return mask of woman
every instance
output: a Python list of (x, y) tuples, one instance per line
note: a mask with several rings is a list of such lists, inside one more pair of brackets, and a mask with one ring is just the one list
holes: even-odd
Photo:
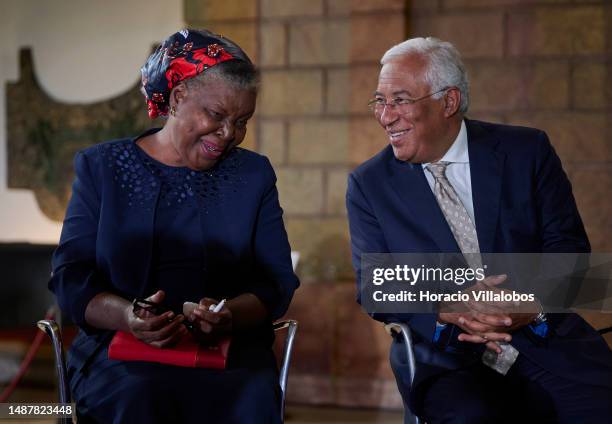
[[(257, 90), (257, 72), (247, 55), (232, 41), (205, 31), (183, 30), (167, 38), (142, 68), (142, 81), (150, 116), (169, 115), (163, 129), (152, 129), (137, 137), (99, 144), (76, 154), (75, 179), (59, 245), (53, 259), (54, 272), (49, 287), (56, 295), (63, 312), (82, 329), (72, 345), (68, 361), (71, 390), (76, 401), (80, 422), (120, 423), (217, 422), (280, 422), (276, 363), (270, 346), (273, 339), (272, 322), (284, 314), (299, 283), (292, 271), (289, 247), (278, 200), (273, 169), (266, 158), (237, 147), (245, 138), (247, 123), (254, 113)], [(108, 359), (108, 344), (116, 330), (129, 332), (142, 341), (160, 348), (169, 347), (187, 335), (183, 312), (184, 301), (200, 304), (190, 315), (198, 337), (209, 338), (230, 334), (233, 339), (226, 370), (184, 368), (148, 362), (122, 362)], [(160, 315), (133, 310), (132, 299), (143, 298), (171, 309)], [(209, 312), (209, 305), (227, 299), (221, 312)]]

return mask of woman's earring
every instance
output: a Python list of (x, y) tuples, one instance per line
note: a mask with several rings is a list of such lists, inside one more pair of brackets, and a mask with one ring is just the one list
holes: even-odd
[(171, 106), (169, 111), (170, 115), (175, 116), (176, 116), (176, 109), (174, 105), (172, 106)]

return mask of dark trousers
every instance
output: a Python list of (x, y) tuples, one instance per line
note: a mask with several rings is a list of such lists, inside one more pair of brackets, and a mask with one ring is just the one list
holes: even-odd
[(277, 424), (281, 422), (280, 411), (280, 390), (275, 360), (270, 348), (243, 352), (241, 360), (236, 361), (225, 370), (177, 367), (154, 363), (116, 361), (107, 359), (107, 349), (102, 349), (84, 371), (69, 369), (71, 388), (76, 403), (79, 423), (120, 424), (133, 424), (140, 423), (155, 424), (180, 423)]
[(603, 423), (612, 421), (612, 390), (606, 387), (588, 385), (557, 376), (543, 369), (523, 355), (519, 356), (506, 376), (500, 374), (480, 363), (467, 368), (443, 373), (424, 382), (421, 393), (419, 416), (430, 424), (441, 423)]

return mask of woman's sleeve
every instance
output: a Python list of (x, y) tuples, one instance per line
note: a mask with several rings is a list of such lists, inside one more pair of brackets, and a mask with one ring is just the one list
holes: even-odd
[(100, 195), (96, 187), (88, 162), (87, 156), (82, 152), (78, 152), (74, 160), (75, 178), (72, 188), (72, 195), (67, 208), (60, 239), (59, 245), (54, 253), (52, 261), (53, 272), (48, 287), (56, 296), (62, 312), (73, 322), (89, 333), (96, 332), (95, 328), (88, 326), (85, 320), (85, 311), (90, 300), (99, 293), (109, 291), (110, 287), (108, 280), (96, 267), (96, 243), (100, 211)]
[(291, 251), (282, 217), (283, 212), (279, 204), (275, 173), (269, 161), (265, 158), (265, 169), (266, 177), (265, 189), (258, 212), (254, 237), (254, 244), (255, 258), (257, 270), (256, 274), (257, 278), (251, 283), (250, 291), (258, 297), (266, 307), (272, 320), (282, 317), (287, 310), (295, 291), (299, 285), (299, 281), (292, 269), (291, 256)]

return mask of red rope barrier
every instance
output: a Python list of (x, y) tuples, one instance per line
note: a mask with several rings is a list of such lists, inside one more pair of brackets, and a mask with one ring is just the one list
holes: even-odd
[[(10, 383), (3, 391), (0, 395), (0, 403), (4, 403), (12, 394), (23, 377), (29, 369), (34, 358), (46, 336), (42, 331), (38, 331), (31, 345), (22, 362), (16, 375), (15, 375)], [(53, 319), (55, 315), (54, 308), (50, 308), (45, 317), (45, 319)]]

